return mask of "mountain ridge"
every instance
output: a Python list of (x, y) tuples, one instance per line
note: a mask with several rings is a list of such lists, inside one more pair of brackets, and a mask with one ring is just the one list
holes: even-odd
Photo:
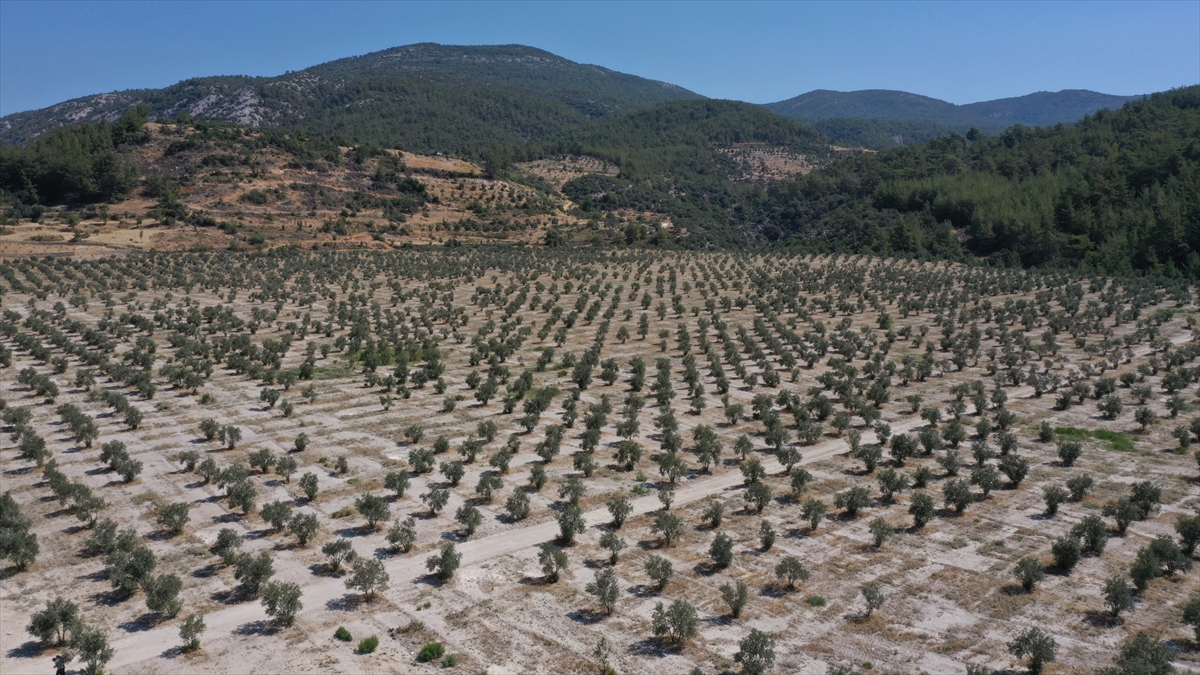
[(1117, 109), (1126, 102), (1143, 97), (1110, 95), (1088, 90), (1068, 89), (1055, 92), (1042, 91), (1020, 96), (958, 105), (934, 98), (897, 90), (872, 89), (847, 92), (828, 90), (815, 90), (787, 99), (763, 105), (769, 110), (802, 122), (816, 123), (828, 120), (864, 119), (932, 124), (960, 134), (974, 127), (986, 133), (997, 133), (1012, 125), (1041, 126), (1075, 122), (1102, 109)]
[[(114, 121), (139, 102), (148, 105), (152, 119), (171, 118), (183, 112), (199, 120), (229, 122), (252, 127), (305, 128), (350, 139), (425, 152), (478, 154), (480, 146), (523, 144), (578, 130), (592, 120), (669, 101), (708, 98), (674, 84), (624, 73), (596, 65), (578, 63), (537, 48), (519, 44), (458, 46), (427, 43), (405, 45), (338, 59), (271, 77), (236, 75), (189, 78), (164, 88), (123, 90), (80, 97), (37, 110), (18, 112), (0, 118), (0, 143), (19, 145), (58, 126), (83, 121)], [(976, 128), (994, 134), (1014, 124), (1043, 125), (1075, 121), (1102, 108), (1115, 108), (1138, 97), (1116, 96), (1083, 90), (1062, 90), (960, 105), (917, 94), (893, 90), (815, 91), (761, 106), (774, 113), (812, 125), (841, 144), (882, 149)], [(432, 128), (429, 120), (435, 116), (443, 129)]]
[[(39, 110), (16, 113), (0, 118), (0, 142), (19, 145), (59, 125), (83, 121), (114, 121), (139, 102), (147, 105), (153, 118), (173, 117), (185, 110), (194, 119), (229, 122), (256, 127), (309, 127), (314, 131), (359, 136), (358, 140), (390, 145), (406, 145), (413, 150), (461, 152), (461, 139), (489, 138), (498, 144), (524, 142), (583, 125), (587, 120), (671, 100), (704, 98), (681, 87), (570, 60), (521, 45), (465, 47), (420, 43), (338, 60), (272, 77), (220, 76), (191, 78), (161, 89), (126, 90), (77, 98)], [(450, 117), (451, 127), (439, 130), (428, 129), (428, 117)]]

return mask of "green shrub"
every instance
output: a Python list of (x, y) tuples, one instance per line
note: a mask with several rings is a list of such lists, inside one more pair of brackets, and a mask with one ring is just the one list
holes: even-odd
[(811, 607), (817, 608), (818, 607), (824, 607), (826, 604), (826, 600), (823, 596), (817, 595), (810, 595), (805, 598), (805, 603)]
[(457, 665), (457, 658), (455, 654), (447, 654), (443, 660), (443, 665), (448, 668), (453, 667)]
[(351, 633), (343, 626), (339, 626), (335, 632), (334, 637), (342, 641), (351, 641), (352, 637)]
[(418, 660), (425, 662), (432, 661), (442, 657), (445, 653), (445, 649), (443, 644), (439, 642), (432, 642), (424, 645), (421, 649), (418, 655)]
[(373, 635), (360, 641), (358, 648), (359, 653), (366, 654), (372, 653), (379, 646), (379, 637)]

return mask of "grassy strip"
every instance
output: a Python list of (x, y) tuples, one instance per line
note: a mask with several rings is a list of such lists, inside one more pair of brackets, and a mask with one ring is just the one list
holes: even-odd
[(1101, 429), (1097, 430), (1087, 430), (1074, 427), (1056, 427), (1055, 432), (1056, 437), (1062, 440), (1077, 441), (1097, 440), (1107, 444), (1108, 449), (1123, 452), (1132, 452), (1135, 448), (1134, 443), (1124, 433)]

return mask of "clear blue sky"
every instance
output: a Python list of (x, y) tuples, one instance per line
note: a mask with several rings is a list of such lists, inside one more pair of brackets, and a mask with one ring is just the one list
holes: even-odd
[(0, 2), (0, 115), (43, 107), (77, 96), (123, 89), (167, 86), (188, 77), (230, 74), (271, 76), (338, 58), (416, 42), (456, 44), (527, 44), (570, 59), (677, 84), (705, 95), (761, 103), (784, 99), (814, 89), (898, 89), (960, 103), (1079, 87), (1114, 94), (1141, 94), (1200, 82), (1200, 0), (1169, 2), (1025, 2), (659, 3), (281, 2), (30, 2), (4, 0)]

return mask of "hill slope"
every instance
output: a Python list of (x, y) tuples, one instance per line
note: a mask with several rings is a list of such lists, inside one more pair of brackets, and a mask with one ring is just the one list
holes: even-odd
[(304, 127), (312, 131), (345, 136), (353, 140), (428, 152), (478, 153), (481, 147), (519, 143), (546, 138), (581, 126), (591, 119), (670, 100), (701, 98), (681, 87), (574, 62), (537, 49), (517, 45), (469, 47), (418, 44), (336, 61), (272, 78), (229, 76), (190, 79), (164, 89), (123, 91), (80, 98), (41, 110), (19, 113), (0, 119), (0, 141), (11, 144), (22, 143), (62, 124), (83, 121), (114, 120), (135, 104), (146, 103), (153, 118), (174, 117), (185, 111), (194, 119), (231, 122), (254, 127)]
[(986, 258), (1004, 266), (1072, 266), (1116, 275), (1142, 271), (1200, 276), (1200, 85), (1165, 92), (1125, 104), (1119, 111), (1102, 111), (1072, 126), (1013, 127), (997, 136), (970, 141), (957, 136), (840, 161), (799, 179), (775, 184), (761, 224), (765, 231), (805, 249)]
[(1043, 126), (1077, 121), (1102, 109), (1118, 109), (1126, 102), (1142, 98), (1138, 96), (1116, 96), (1085, 90), (1064, 90), (1057, 92), (1037, 92), (1023, 96), (968, 104), (959, 107), (991, 119), (1011, 124), (1022, 124), (1028, 126)]
[(1000, 123), (989, 119), (977, 113), (938, 99), (900, 91), (884, 90), (866, 90), (850, 92), (841, 92), (826, 90), (816, 90), (786, 100), (764, 105), (769, 110), (797, 120), (812, 121), (839, 118), (859, 118), (929, 122), (944, 125), (957, 126), (970, 125), (989, 129), (998, 127)]

